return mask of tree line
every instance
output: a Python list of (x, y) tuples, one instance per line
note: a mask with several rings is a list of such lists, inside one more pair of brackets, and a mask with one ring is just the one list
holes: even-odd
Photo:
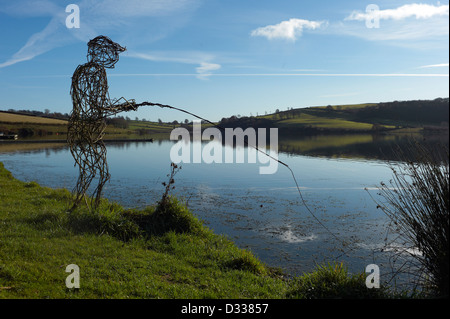
[[(6, 112), (15, 114), (32, 116), (49, 118), (63, 120), (69, 120), (71, 114), (67, 113), (55, 112), (51, 112), (48, 108), (43, 111), (23, 109), (22, 110), (8, 109)], [(144, 122), (151, 121), (144, 118), (140, 119), (135, 116), (134, 120), (127, 116), (114, 116), (116, 117), (107, 118), (106, 120), (107, 124), (119, 128), (127, 129), (132, 121), (138, 121)], [(188, 124), (193, 122), (187, 119), (180, 122), (176, 120), (167, 122), (163, 122), (160, 118), (156, 121), (160, 124), (164, 123), (176, 125), (184, 124)]]

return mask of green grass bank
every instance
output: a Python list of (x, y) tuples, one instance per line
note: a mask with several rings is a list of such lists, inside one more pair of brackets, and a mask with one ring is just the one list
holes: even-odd
[[(103, 199), (98, 211), (91, 212), (83, 206), (71, 213), (67, 213), (72, 197), (68, 190), (42, 187), (38, 183), (18, 181), (0, 162), (0, 298), (6, 299), (81, 298), (89, 299), (124, 298), (231, 298), (235, 299), (256, 298), (260, 299), (311, 298), (375, 298), (388, 296), (383, 289), (366, 289), (364, 273), (350, 275), (342, 264), (319, 267), (316, 272), (295, 278), (290, 278), (264, 264), (249, 251), (241, 249), (225, 237), (215, 234), (201, 223), (184, 205), (174, 198), (170, 198), (165, 205), (157, 205), (141, 210), (126, 210), (119, 205)], [(78, 264), (80, 271), (80, 288), (66, 288), (66, 278), (71, 274), (65, 271), (69, 264)]]

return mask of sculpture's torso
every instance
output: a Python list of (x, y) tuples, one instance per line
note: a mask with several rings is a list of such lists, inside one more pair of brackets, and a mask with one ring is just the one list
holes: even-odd
[(73, 75), (72, 80), (71, 93), (73, 105), (73, 109), (69, 121), (69, 134), (68, 138), (75, 142), (75, 140), (79, 142), (95, 143), (102, 139), (106, 125), (105, 120), (106, 114), (105, 110), (109, 101), (108, 94), (108, 88), (106, 72), (103, 66), (93, 62), (89, 62), (78, 66)]

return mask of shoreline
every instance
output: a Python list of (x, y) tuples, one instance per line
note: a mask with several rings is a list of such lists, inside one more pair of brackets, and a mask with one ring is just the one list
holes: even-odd
[[(67, 139), (51, 139), (45, 140), (47, 139), (43, 139), (39, 140), (0, 140), (0, 144), (4, 143), (5, 144), (16, 144), (31, 143), (67, 143)], [(108, 139), (102, 140), (106, 143), (117, 142), (152, 142), (154, 141), (153, 137), (148, 139)]]

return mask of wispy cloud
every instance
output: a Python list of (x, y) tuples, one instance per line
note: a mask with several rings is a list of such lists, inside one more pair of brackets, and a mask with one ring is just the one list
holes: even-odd
[[(449, 77), (449, 73), (401, 73), (403, 74), (395, 73), (333, 73), (329, 74), (319, 73), (248, 73), (208, 73), (207, 76), (216, 77)], [(123, 74), (116, 73), (109, 76), (132, 77), (145, 77), (160, 76), (176, 77), (183, 76), (181, 77), (193, 76), (201, 78), (202, 74), (196, 73), (145, 73)]]
[(449, 67), (449, 63), (443, 63), (442, 64), (438, 64), (426, 65), (418, 67), (420, 68), (432, 68), (443, 67), (447, 67), (447, 68)]
[(221, 65), (214, 63), (210, 63), (202, 62), (199, 67), (196, 68), (197, 73), (199, 74), (198, 77), (200, 79), (205, 79), (213, 73), (210, 72), (217, 70), (221, 68)]
[(197, 65), (197, 67), (195, 68), (198, 79), (205, 79), (213, 73), (210, 72), (217, 70), (221, 68), (220, 64), (211, 62), (216, 56), (207, 53), (199, 52), (163, 52), (141, 53), (135, 52), (133, 51), (128, 54), (128, 57), (137, 58), (157, 62), (169, 62), (186, 64)]
[(376, 10), (369, 12), (354, 11), (344, 20), (352, 20), (365, 21), (369, 19), (379, 19), (386, 20), (390, 19), (395, 20), (402, 20), (407, 18), (414, 17), (417, 19), (428, 19), (437, 16), (449, 16), (449, 5), (440, 5), (436, 6), (427, 4), (418, 4), (414, 3), (401, 6), (397, 8), (393, 9)]
[(27, 41), (24, 46), (15, 53), (6, 61), (0, 64), (0, 68), (10, 66), (20, 62), (31, 60), (34, 58), (51, 50), (74, 42), (74, 38), (65, 34), (64, 33), (64, 29), (60, 26), (60, 22), (58, 18), (53, 18), (47, 26), (41, 31), (32, 35)]
[[(396, 45), (423, 49), (425, 48), (435, 49), (444, 45), (449, 34), (449, 26), (448, 22), (449, 10), (449, 5), (439, 5), (419, 4), (413, 3), (390, 9), (380, 9), (367, 12), (358, 11), (354, 11), (342, 21), (335, 23), (327, 29), (334, 33), (353, 36), (372, 41), (384, 41)], [(379, 22), (378, 27), (368, 27), (366, 21), (372, 22), (376, 20)], [(426, 41), (427, 45), (423, 45)]]
[(270, 40), (275, 39), (283, 39), (293, 41), (297, 40), (298, 37), (300, 37), (305, 29), (313, 30), (321, 27), (327, 24), (323, 21), (311, 21), (309, 20), (292, 18), (292, 19), (285, 21), (280, 22), (279, 24), (273, 25), (269, 25), (262, 27), (256, 29), (251, 32), (251, 36), (261, 36), (265, 37)]
[[(42, 0), (33, 1), (29, 0), (19, 0), (12, 2), (0, 1), (0, 11), (8, 15), (24, 17), (35, 16), (49, 18), (49, 23), (44, 29), (33, 34), (20, 49), (4, 62), (0, 63), (0, 69), (21, 62), (30, 60), (55, 48), (79, 41), (85, 42), (102, 33), (117, 35), (119, 41), (125, 39), (129, 42), (146, 43), (154, 41), (163, 37), (182, 21), (191, 7), (196, 7), (198, 0), (128, 0), (125, 5), (123, 1), (115, 0), (83, 0), (76, 3), (80, 9), (81, 25), (79, 29), (66, 29), (65, 20), (68, 13), (65, 12), (65, 6), (56, 1)], [(153, 31), (151, 36), (137, 32), (143, 29), (138, 27), (143, 24)], [(169, 16), (173, 17), (167, 20)]]
[[(301, 19), (292, 19), (281, 22), (277, 24), (264, 26), (251, 31), (251, 36), (260, 36), (265, 37), (270, 40), (279, 39), (294, 41), (301, 37), (305, 30), (314, 30), (331, 35), (344, 35), (361, 38), (372, 41), (384, 41), (395, 45), (411, 47), (423, 49), (425, 47), (435, 49), (445, 44), (444, 38), (449, 36), (449, 25), (448, 21), (449, 13), (449, 5), (435, 5), (427, 4), (413, 3), (393, 8), (376, 10), (367, 12), (359, 10), (354, 10), (348, 15), (341, 20), (333, 21), (324, 20), (322, 21), (313, 21)], [(361, 22), (372, 21), (377, 18), (380, 22), (379, 27), (372, 28), (368, 28), (366, 24)], [(427, 45), (423, 45), (426, 41)]]
[(129, 57), (142, 59), (157, 62), (171, 62), (187, 64), (200, 64), (203, 62), (207, 62), (213, 59), (214, 57), (213, 55), (201, 52), (191, 51), (172, 51), (174, 52), (166, 51), (157, 51), (145, 53), (141, 52), (137, 52), (133, 50), (130, 50), (127, 55)]
[(331, 33), (355, 37), (370, 41), (383, 42), (396, 46), (400, 46), (423, 50), (427, 49), (434, 50), (438, 48), (443, 48), (448, 47), (448, 38), (449, 32), (448, 21), (442, 20), (432, 22), (426, 21), (411, 23), (398, 24), (394, 23), (383, 23), (380, 28), (375, 28), (369, 29), (362, 25), (349, 24), (340, 22), (335, 24), (328, 29)]

